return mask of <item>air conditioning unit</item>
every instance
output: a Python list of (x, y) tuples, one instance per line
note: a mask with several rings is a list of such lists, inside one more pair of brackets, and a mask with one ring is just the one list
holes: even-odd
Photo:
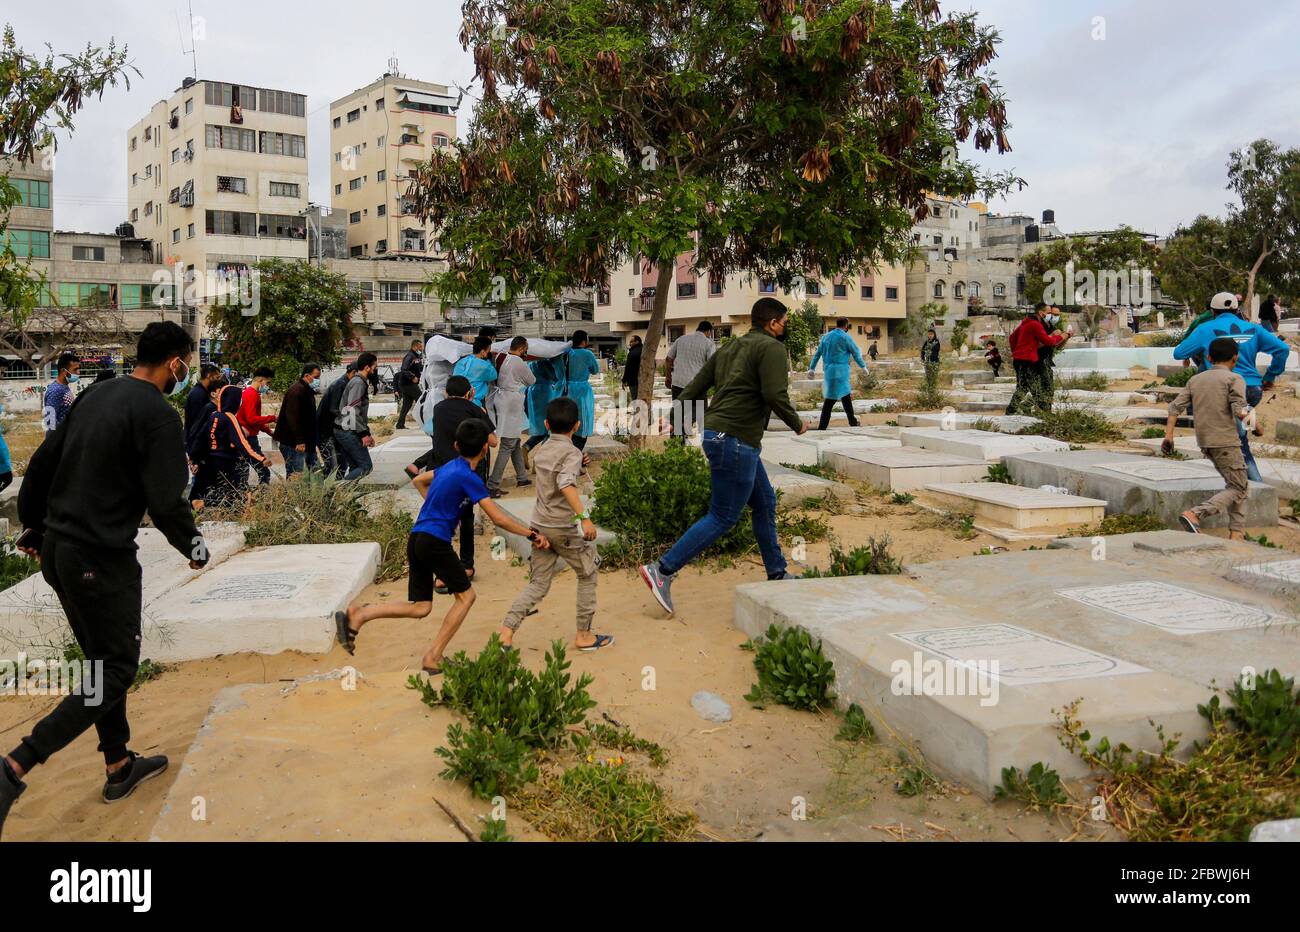
[(377, 244), (375, 250), (375, 254), (386, 254), (388, 250), (386, 244)]
[(182, 187), (179, 197), (179, 204), (183, 207), (193, 207), (195, 202), (193, 182), (189, 181)]
[(169, 121), (169, 127), (174, 130), (179, 127), (179, 117), (175, 116), (172, 116)]

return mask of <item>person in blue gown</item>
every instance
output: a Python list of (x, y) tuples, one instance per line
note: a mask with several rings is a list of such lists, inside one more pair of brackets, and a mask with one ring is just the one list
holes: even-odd
[(828, 428), (833, 408), (837, 401), (842, 404), (850, 426), (859, 426), (852, 405), (850, 360), (854, 361), (862, 369), (866, 369), (862, 353), (848, 331), (849, 319), (842, 317), (836, 321), (836, 327), (822, 337), (810, 366), (810, 373), (814, 374), (819, 361), (824, 361), (823, 400), (819, 429), (823, 431)]

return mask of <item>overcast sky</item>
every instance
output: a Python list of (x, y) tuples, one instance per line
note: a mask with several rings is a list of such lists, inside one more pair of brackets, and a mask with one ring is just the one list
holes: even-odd
[[(1030, 186), (993, 209), (1034, 214), (1051, 207), (1065, 231), (1099, 230), (1126, 224), (1163, 236), (1198, 213), (1221, 213), (1229, 195), (1223, 190), (1228, 153), (1264, 135), (1289, 146), (1300, 145), (1300, 0), (956, 0), (942, 8), (974, 8), (1003, 38), (994, 68), (1008, 95), (1013, 153), (977, 161), (1025, 177)], [(408, 77), (468, 87), (474, 67), (455, 39), (460, 23), (458, 0), (352, 2), (348, 0), (192, 0), (202, 37), (195, 41), (198, 77), (304, 92), (308, 99), (312, 201), (329, 203), (329, 102), (381, 76), (393, 56)], [(57, 51), (72, 51), (113, 37), (127, 45), (141, 76), (88, 105), (76, 119), (76, 134), (61, 139), (56, 168), (56, 227), (67, 230), (108, 231), (126, 217), (125, 130), (159, 100), (169, 96), (193, 69), (180, 37), (188, 18), (185, 0), (48, 0), (10, 5), (0, 18), (14, 25), (20, 45), (32, 51), (48, 40)]]

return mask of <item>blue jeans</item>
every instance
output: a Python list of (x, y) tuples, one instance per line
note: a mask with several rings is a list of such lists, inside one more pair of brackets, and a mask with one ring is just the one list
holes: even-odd
[(759, 457), (759, 450), (740, 441), (734, 436), (705, 429), (703, 433), (703, 450), (709, 462), (711, 473), (711, 498), (709, 512), (692, 526), (659, 561), (660, 572), (669, 575), (676, 573), (723, 537), (739, 520), (746, 505), (750, 505), (753, 528), (768, 576), (774, 576), (786, 572), (787, 564), (780, 547), (776, 526), (776, 496)]
[(368, 448), (362, 443), (362, 435), (354, 431), (336, 429), (333, 436), (340, 467), (343, 471), (341, 479), (348, 480), (360, 479), (372, 471), (373, 466)]
[[(1248, 432), (1241, 422), (1237, 420), (1236, 424), (1241, 442), (1241, 446), (1249, 480), (1259, 482), (1263, 481), (1261, 474), (1249, 446)], [(1258, 386), (1248, 386), (1245, 393), (1247, 403), (1253, 408), (1257, 407), (1262, 399), (1262, 388)]]
[(297, 451), (293, 445), (282, 443), (278, 445), (284, 461), (286, 478), (296, 473), (303, 472), (307, 466), (307, 453)]

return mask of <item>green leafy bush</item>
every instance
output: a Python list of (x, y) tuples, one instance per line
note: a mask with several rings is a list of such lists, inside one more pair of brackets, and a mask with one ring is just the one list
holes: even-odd
[(1073, 377), (1058, 379), (1056, 383), (1057, 390), (1074, 390), (1104, 392), (1109, 388), (1109, 380), (1103, 373), (1092, 371)]
[(1184, 387), (1198, 371), (1195, 366), (1187, 366), (1175, 373), (1165, 377), (1164, 382), (1165, 386), (1180, 387)]
[(874, 726), (867, 718), (865, 713), (858, 704), (852, 703), (845, 713), (843, 722), (836, 735), (836, 740), (867, 743), (875, 739)]
[(1105, 516), (1099, 524), (1092, 526), (1086, 526), (1074, 529), (1062, 536), (1075, 537), (1107, 536), (1164, 530), (1169, 529), (1163, 518), (1150, 511), (1138, 514), (1118, 514)]
[(1007, 466), (1001, 462), (988, 466), (987, 475), (988, 481), (1001, 484), (1015, 484)]
[[(1265, 670), (1256, 678), (1252, 688), (1247, 688), (1239, 677), (1227, 694), (1231, 706), (1224, 711), (1227, 720), (1244, 733), (1260, 741), (1264, 753), (1272, 764), (1294, 755), (1300, 748), (1300, 694), (1296, 691), (1294, 678), (1284, 678), (1277, 669)], [(1212, 721), (1219, 712), (1219, 698), (1215, 695), (1208, 705), (1200, 710), (1203, 716)]]
[(1035, 415), (1038, 421), (1018, 432), (1024, 435), (1040, 435), (1071, 443), (1107, 442), (1124, 439), (1122, 432), (1103, 415), (1083, 407), (1066, 407), (1047, 412), (1040, 412)]
[(1164, 437), (1164, 428), (1152, 426), (1146, 428), (1142, 431), (1141, 436), (1144, 439), (1160, 439)]
[(544, 773), (536, 788), (527, 792), (518, 800), (517, 807), (537, 828), (550, 837), (571, 841), (687, 841), (694, 837), (697, 820), (693, 813), (673, 807), (662, 789), (655, 783), (624, 766), (599, 764), (581, 764), (558, 774)]
[(799, 628), (782, 628), (771, 624), (764, 638), (756, 638), (753, 643), (755, 650), (754, 665), (758, 675), (758, 681), (744, 698), (760, 709), (769, 701), (804, 710), (817, 710), (832, 703), (830, 688), (834, 680), (833, 666), (823, 655), (820, 641), (814, 641), (807, 631)]
[(518, 792), (528, 783), (537, 779), (538, 773), (533, 749), (504, 729), (495, 729), (473, 725), (467, 729), (454, 722), (447, 730), (447, 746), (437, 748), (436, 753), (448, 762), (441, 774), (445, 779), (466, 781), (475, 797), (486, 800)]
[(12, 548), (12, 540), (7, 540), (0, 547), (0, 590), (8, 589), (39, 571), (39, 564), (37, 560), (23, 553)]
[(1026, 771), (1011, 767), (1003, 768), (1001, 785), (995, 788), (995, 799), (1015, 799), (1026, 803), (1035, 808), (1065, 804), (1068, 799), (1057, 772), (1040, 761), (1035, 763)]
[(902, 573), (902, 561), (892, 554), (890, 549), (891, 541), (887, 535), (880, 538), (870, 538), (866, 545), (855, 547), (847, 552), (834, 545), (831, 550), (831, 566), (825, 573), (813, 568), (804, 573), (805, 578), (858, 576), (863, 575), (894, 575)]

